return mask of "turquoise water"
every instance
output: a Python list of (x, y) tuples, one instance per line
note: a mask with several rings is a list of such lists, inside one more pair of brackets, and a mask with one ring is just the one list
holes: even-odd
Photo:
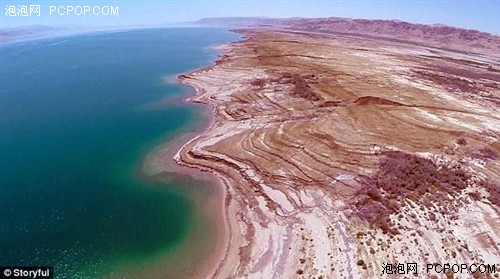
[(221, 29), (176, 28), (139, 30), (115, 33), (84, 35), (5, 45), (1, 47), (0, 147), (0, 265), (54, 265), (57, 278), (98, 278), (109, 271), (123, 268), (174, 250), (187, 236), (193, 216), (193, 204), (185, 192), (176, 190), (181, 182), (153, 182), (141, 179), (137, 173), (142, 157), (161, 139), (170, 138), (194, 125), (199, 119), (195, 106), (176, 102), (168, 102), (169, 98), (182, 98), (186, 94), (179, 85), (165, 83), (163, 77), (181, 73), (209, 64), (217, 54), (207, 48), (212, 45), (235, 40), (235, 35)]

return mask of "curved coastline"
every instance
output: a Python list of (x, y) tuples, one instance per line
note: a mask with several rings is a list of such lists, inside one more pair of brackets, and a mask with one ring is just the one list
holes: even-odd
[[(182, 160), (181, 154), (187, 152), (189, 144), (195, 141), (202, 134), (207, 131), (211, 130), (215, 123), (214, 118), (215, 115), (212, 111), (213, 107), (208, 104), (203, 104), (210, 108), (211, 118), (203, 130), (196, 133), (191, 133), (192, 137), (176, 150), (178, 151), (173, 156), (173, 161), (177, 164), (178, 168), (176, 172), (187, 174), (191, 176), (197, 176), (201, 173), (208, 175), (212, 178), (212, 185), (216, 186), (221, 191), (221, 195), (218, 199), (219, 203), (218, 213), (221, 221), (218, 225), (223, 231), (222, 235), (219, 239), (220, 243), (218, 248), (210, 262), (206, 267), (202, 267), (201, 270), (202, 274), (205, 274), (204, 278), (215, 278), (219, 272), (221, 265), (227, 257), (230, 243), (233, 235), (232, 226), (227, 213), (230, 197), (228, 192), (229, 182), (225, 177), (211, 169), (198, 165), (188, 163)], [(203, 89), (195, 84), (187, 81), (183, 77), (208, 69), (210, 67), (205, 67), (186, 74), (182, 74), (178, 76), (178, 81), (194, 88), (197, 96), (203, 93)], [(190, 97), (186, 100), (193, 102), (192, 97)]]
[[(178, 159), (180, 154), (186, 145), (193, 141), (201, 134), (210, 128), (213, 123), (211, 111), (207, 105), (199, 109), (200, 117), (204, 122), (194, 129), (183, 132), (152, 150), (143, 160), (141, 173), (150, 179), (161, 181), (168, 179), (188, 179), (204, 185), (194, 185), (188, 189), (180, 189), (188, 192), (191, 197), (195, 195), (192, 202), (196, 204), (198, 213), (191, 232), (180, 248), (179, 252), (189, 254), (197, 240), (201, 242), (206, 241), (207, 228), (200, 223), (207, 222), (215, 225), (215, 231), (210, 233), (214, 233), (213, 243), (209, 243), (212, 249), (200, 252), (207, 255), (202, 264), (197, 266), (186, 278), (212, 277), (229, 243), (228, 237), (228, 226), (226, 220), (226, 213), (223, 205), (227, 197), (226, 185), (221, 177), (207, 169), (185, 163)], [(168, 256), (167, 262), (177, 263), (177, 258), (186, 258), (175, 253)], [(159, 275), (165, 274), (160, 271)], [(184, 99), (183, 102), (189, 99)]]
[[(185, 163), (178, 159), (180, 153), (184, 147), (210, 128), (213, 124), (213, 115), (209, 105), (197, 104), (201, 107), (197, 109), (199, 123), (180, 132), (172, 138), (164, 139), (163, 143), (155, 147), (143, 158), (137, 173), (142, 179), (155, 182), (176, 181), (189, 181), (175, 188), (190, 198), (195, 207), (195, 216), (191, 223), (191, 231), (179, 246), (164, 256), (149, 262), (110, 275), (110, 278), (121, 278), (125, 275), (140, 276), (147, 274), (153, 277), (161, 277), (168, 273), (171, 278), (204, 278), (213, 277), (229, 243), (228, 234), (229, 228), (226, 221), (226, 213), (223, 205), (227, 198), (226, 185), (221, 177), (207, 169)], [(198, 94), (197, 88), (190, 85), (186, 92), (189, 95), (185, 98), (173, 100), (173, 102), (187, 103), (195, 105), (189, 100)], [(175, 81), (188, 87), (187, 83), (181, 83), (180, 79)], [(193, 260), (193, 256), (200, 254), (197, 258)]]
[[(223, 211), (222, 206), (225, 198), (224, 189), (219, 180), (210, 174), (179, 165), (172, 159), (177, 151), (187, 142), (205, 129), (211, 123), (210, 119), (211, 113), (208, 106), (189, 103), (184, 99), (196, 93), (193, 89), (186, 85), (181, 85), (177, 80), (177, 75), (201, 66), (212, 64), (217, 58), (218, 51), (207, 51), (210, 45), (238, 40), (225, 30), (230, 36), (215, 34), (209, 31), (198, 33), (212, 39), (193, 38), (194, 43), (201, 41), (203, 49), (194, 44), (187, 54), (194, 53), (195, 55), (186, 56), (188, 63), (180, 65), (171, 69), (168, 64), (169, 59), (155, 61), (156, 57), (139, 57), (136, 69), (140, 72), (142, 65), (148, 63), (151, 59), (155, 59), (147, 65), (153, 74), (145, 75), (145, 81), (125, 78), (121, 74), (135, 73), (131, 71), (117, 71), (106, 80), (109, 84), (113, 84), (113, 77), (119, 80), (134, 81), (138, 88), (130, 87), (138, 90), (131, 90), (140, 94), (144, 91), (150, 93), (147, 97), (140, 95), (139, 100), (133, 99), (136, 95), (131, 94), (130, 99), (120, 98), (125, 103), (119, 103), (128, 116), (132, 115), (138, 119), (137, 126), (141, 128), (140, 132), (144, 132), (144, 136), (138, 137), (135, 133), (132, 142), (116, 152), (117, 156), (92, 156), (99, 159), (99, 164), (86, 164), (93, 166), (88, 168), (95, 171), (94, 166), (100, 166), (101, 161), (109, 157), (109, 163), (110, 167), (103, 168), (103, 173), (97, 173), (99, 181), (112, 182), (107, 184), (114, 186), (124, 186), (125, 190), (123, 196), (130, 200), (121, 199), (116, 202), (118, 210), (109, 212), (109, 217), (118, 212), (121, 220), (136, 220), (128, 215), (138, 216), (139, 211), (151, 208), (147, 215), (137, 217), (140, 222), (129, 222), (122, 227), (133, 227), (137, 233), (131, 236), (126, 243), (115, 245), (109, 241), (104, 242), (102, 237), (97, 237), (96, 243), (102, 243), (106, 245), (98, 245), (99, 249), (92, 249), (92, 253), (99, 254), (100, 247), (125, 247), (132, 246), (134, 242), (140, 243), (148, 242), (150, 250), (141, 250), (145, 245), (130, 248), (131, 252), (127, 254), (120, 251), (116, 257), (112, 256), (96, 263), (88, 261), (88, 268), (84, 258), (74, 260), (62, 255), (56, 255), (54, 262), (58, 262), (58, 257), (62, 258), (61, 263), (76, 263), (78, 274), (84, 274), (101, 278), (164, 278), (167, 274), (167, 278), (200, 278), (211, 270), (212, 265), (216, 263), (224, 245), (225, 234), (226, 230), (223, 220)], [(188, 231), (183, 230), (182, 235), (175, 244), (162, 246), (160, 242), (150, 234), (165, 235), (165, 231), (177, 229), (177, 223), (166, 221), (169, 214), (180, 216), (180, 211), (182, 207), (177, 204), (161, 198), (155, 192), (164, 190), (169, 192), (171, 187), (176, 194), (186, 196), (192, 206), (186, 206), (186, 212), (194, 213), (186, 216)], [(91, 133), (86, 133), (89, 137), (78, 137), (84, 143), (88, 143), (95, 139), (100, 139), (100, 131), (119, 131), (119, 138), (127, 134), (128, 129), (135, 128), (136, 122), (126, 123), (129, 125), (121, 125), (124, 121), (117, 121), (123, 129), (100, 129), (102, 126), (96, 126), (97, 132)], [(161, 168), (157, 168), (157, 173), (151, 173), (148, 168), (150, 161), (149, 155), (167, 150), (163, 159), (152, 163), (161, 163)], [(68, 46), (57, 43), (43, 42), (50, 45), (51, 49), (26, 44), (30, 49), (43, 50), (49, 54), (56, 55), (52, 48), (59, 50)], [(172, 76), (171, 82), (175, 83), (175, 91), (159, 83), (161, 76), (166, 73)], [(129, 189), (137, 190), (139, 192), (154, 193), (148, 195), (134, 204), (135, 200)], [(110, 41), (106, 38), (98, 36), (96, 40), (90, 40), (97, 44), (102, 43), (99, 47), (105, 48)], [(71, 133), (64, 133), (64, 137), (60, 135), (44, 133), (54, 137), (60, 136), (62, 141), (71, 138), (71, 143), (78, 142), (73, 140)], [(108, 152), (108, 147), (123, 146), (112, 142), (108, 143), (103, 140), (95, 140), (104, 146)], [(173, 110), (172, 114), (165, 113), (164, 108), (171, 105), (184, 108), (180, 110)], [(93, 199), (95, 193), (101, 190), (107, 193), (116, 193), (115, 189), (107, 191), (101, 189), (108, 189), (104, 187), (97, 188), (95, 192), (89, 191)], [(127, 231), (120, 227), (113, 236), (128, 236)], [(103, 217), (106, 211), (101, 210), (96, 217), (91, 220), (108, 220)], [(165, 123), (177, 121), (177, 117), (182, 117), (182, 125), (170, 125)], [(158, 33), (145, 34), (143, 39), (158, 38)], [(163, 52), (158, 52), (168, 59), (170, 48), (165, 48)], [(111, 207), (107, 200), (99, 203), (106, 209)], [(98, 231), (90, 220), (88, 230)], [(178, 56), (174, 53), (171, 57), (184, 61), (184, 56)], [(159, 42), (153, 40), (155, 46), (160, 46), (163, 41), (159, 38)], [(120, 36), (116, 39), (128, 40), (131, 36)], [(103, 257), (112, 254), (103, 248)], [(142, 226), (141, 220), (147, 220), (149, 226)], [(56, 266), (59, 274), (63, 274), (64, 269)], [(78, 96), (85, 96), (84, 100), (89, 100), (86, 94), (74, 94)], [(79, 135), (80, 129), (74, 128), (75, 134)], [(72, 148), (71, 152), (75, 150), (85, 150), (85, 148)], [(80, 189), (90, 189), (89, 185), (85, 185)], [(68, 121), (69, 127), (78, 127)], [(142, 47), (142, 43), (135, 41), (138, 47)], [(60, 249), (59, 247), (46, 245), (50, 248)], [(109, 67), (113, 69), (113, 63), (108, 63)], [(94, 77), (94, 71), (87, 76)], [(72, 195), (81, 200), (80, 195)], [(161, 211), (166, 204), (167, 210)], [(85, 70), (92, 67), (80, 67)], [(115, 124), (115, 122), (110, 123), (104, 122), (108, 125)], [(69, 46), (80, 46), (76, 43)], [(116, 85), (117, 91), (122, 88)], [(103, 226), (109, 224), (102, 221)], [(79, 36), (78, 40), (86, 39)], [(92, 111), (97, 110), (91, 105)], [(84, 119), (83, 123), (87, 123), (87, 118)], [(167, 141), (162, 146), (157, 145)], [(109, 95), (99, 94), (100, 97)], [(84, 176), (88, 178), (88, 171)], [(101, 92), (97, 89), (92, 92)], [(171, 131), (165, 128), (172, 127)], [(63, 187), (68, 190), (72, 187)], [(48, 140), (40, 142), (53, 142)], [(56, 64), (53, 69), (58, 69)], [(109, 106), (105, 106), (107, 112)], [(112, 114), (106, 114), (107, 118)], [(78, 160), (84, 163), (88, 161)], [(109, 176), (109, 180), (103, 180)], [(69, 204), (69, 208), (75, 204)], [(95, 239), (89, 239), (89, 243)], [(151, 216), (159, 219), (149, 218)], [(54, 119), (59, 115), (55, 114)], [(153, 115), (154, 119), (148, 116)], [(80, 182), (86, 179), (79, 179)], [(179, 33), (184, 33), (181, 29)], [(75, 71), (80, 68), (75, 67)], [(112, 58), (115, 56), (107, 55)], [(158, 239), (163, 240), (160, 236)]]
[[(232, 229), (233, 225), (227, 213), (230, 196), (228, 191), (229, 181), (222, 175), (210, 169), (199, 165), (191, 164), (182, 160), (182, 154), (188, 152), (188, 146), (202, 135), (211, 130), (216, 123), (213, 107), (209, 104), (194, 99), (203, 93), (204, 89), (196, 84), (188, 81), (186, 77), (209, 70), (224, 58), (224, 50), (210, 65), (177, 75), (175, 80), (166, 78), (166, 82), (178, 83), (187, 87), (187, 97), (174, 101), (199, 106), (197, 118), (202, 122), (187, 130), (183, 131), (173, 138), (153, 149), (144, 159), (139, 173), (151, 179), (162, 181), (166, 178), (185, 178), (202, 183), (205, 190), (210, 192), (210, 197), (202, 196), (203, 204), (197, 211), (204, 212), (206, 216), (198, 216), (197, 220), (204, 217), (207, 219), (194, 221), (194, 228), (182, 246), (183, 253), (189, 254), (191, 248), (189, 243), (196, 242), (196, 237), (201, 237), (200, 231), (204, 231), (205, 227), (196, 227), (205, 221), (215, 223), (215, 243), (205, 248), (213, 248), (209, 251), (201, 251), (208, 256), (189, 275), (182, 274), (188, 278), (212, 278), (216, 277), (223, 262), (227, 257), (231, 240), (233, 236)], [(212, 47), (210, 49), (219, 50), (225, 46), (241, 40), (237, 40)], [(169, 255), (167, 261), (176, 264), (178, 256)], [(166, 270), (158, 270), (159, 276), (163, 271), (163, 276)], [(195, 201), (198, 207), (202, 203)]]
[[(189, 78), (202, 73), (207, 72), (224, 61), (227, 57), (228, 47), (234, 44), (245, 40), (245, 36), (241, 36), (239, 40), (215, 46), (212, 48), (222, 51), (212, 65), (199, 68), (193, 71), (181, 74), (176, 77), (178, 82), (194, 89), (194, 94), (185, 99), (187, 102), (200, 104), (205, 107), (208, 114), (206, 119), (210, 119), (196, 132), (191, 133), (192, 137), (179, 147), (173, 156), (173, 160), (179, 167), (176, 172), (195, 176), (200, 173), (207, 175), (213, 179), (211, 183), (219, 188), (221, 192), (221, 196), (219, 200), (219, 211), (221, 223), (219, 225), (224, 231), (223, 236), (220, 237), (221, 242), (216, 252), (208, 265), (200, 270), (205, 274), (204, 278), (215, 278), (222, 273), (223, 264), (228, 260), (230, 252), (230, 243), (235, 241), (240, 243), (239, 236), (235, 234), (235, 229), (238, 225), (236, 219), (232, 219), (228, 213), (230, 206), (231, 197), (230, 188), (230, 178), (212, 169), (196, 164), (191, 163), (187, 160), (183, 160), (183, 156), (186, 156), (190, 149), (190, 144), (194, 143), (201, 136), (214, 129), (217, 123), (216, 118), (217, 114), (214, 110), (215, 108), (208, 103), (195, 98), (205, 93), (205, 89)], [(230, 31), (242, 35), (235, 30)]]
[[(373, 59), (367, 59), (364, 42), (352, 37), (320, 35), (313, 37), (306, 33), (256, 29), (243, 29), (249, 39), (228, 45), (224, 54), (214, 66), (200, 69), (178, 77), (179, 81), (195, 88), (198, 94), (188, 100), (209, 105), (214, 117), (206, 130), (183, 145), (174, 157), (178, 164), (214, 174), (225, 186), (224, 218), (226, 229), (226, 248), (208, 276), (220, 278), (248, 277), (255, 278), (329, 278), (338, 276), (372, 278), (378, 273), (384, 257), (373, 257), (377, 251), (365, 249), (364, 231), (370, 230), (370, 235), (386, 247), (385, 255), (412, 258), (427, 256), (435, 251), (435, 232), (443, 233), (440, 223), (423, 221), (426, 229), (413, 238), (393, 238), (381, 229), (356, 218), (357, 209), (352, 203), (360, 174), (377, 172), (377, 162), (384, 159), (381, 150), (403, 150), (411, 154), (443, 154), (436, 147), (456, 141), (456, 135), (445, 135), (450, 126), (465, 133), (469, 128), (458, 128), (454, 125), (437, 128), (432, 133), (442, 133), (444, 139), (436, 139), (435, 143), (425, 141), (423, 146), (409, 146), (413, 135), (393, 134), (394, 125), (415, 116), (414, 127), (431, 124), (441, 113), (413, 110), (413, 106), (389, 105), (402, 107), (395, 116), (379, 108), (388, 104), (383, 102), (367, 105), (358, 103), (368, 91), (382, 100), (392, 100), (392, 91), (406, 89), (409, 95), (402, 95), (402, 102), (429, 108), (428, 102), (436, 102), (447, 108), (453, 96), (439, 90), (440, 84), (427, 85), (430, 91), (429, 100), (416, 102), (414, 96), (421, 94), (421, 83), (409, 83), (406, 76), (397, 71), (387, 71), (376, 67), (378, 59), (386, 59), (392, 63), (389, 69), (410, 68), (415, 66), (403, 59), (407, 54), (416, 56), (413, 46), (399, 46), (386, 53), (393, 44), (383, 41), (369, 41), (375, 47)], [(442, 234), (452, 238), (454, 243), (476, 243), (480, 241), (465, 235)], [(371, 122), (357, 122), (352, 119), (385, 119), (388, 113), (392, 118), (383, 121), (383, 130)], [(401, 255), (398, 247), (414, 245), (418, 238), (419, 250), (410, 250), (409, 255)], [(484, 129), (482, 122), (463, 119), (475, 131)], [(414, 63), (421, 65), (429, 62), (440, 64), (438, 58), (419, 58)], [(457, 102), (448, 111), (470, 110), (470, 106)], [(374, 81), (380, 81), (384, 90), (372, 93), (371, 88)], [(313, 84), (308, 91), (296, 90), (301, 81)], [(435, 262), (445, 259), (450, 255), (446, 252), (432, 255)], [(303, 47), (306, 43), (316, 45), (304, 56)], [(491, 254), (490, 250), (486, 248), (478, 252), (478, 258)], [(476, 107), (491, 109), (493, 105), (485, 101)], [(474, 210), (479, 206), (468, 198), (467, 202)], [(406, 233), (422, 227), (403, 227)], [(482, 229), (487, 235), (494, 235), (494, 229)], [(365, 72), (367, 61), (373, 66), (369, 73)], [(412, 215), (400, 215), (405, 221), (413, 219)], [(362, 80), (351, 80), (352, 76), (368, 77)], [(328, 63), (324, 60), (346, 62), (335, 64)], [(461, 151), (453, 160), (469, 151)], [(439, 51), (442, 56), (455, 55)], [(477, 61), (477, 57), (469, 56), (470, 61)], [(460, 70), (464, 65), (452, 65)], [(421, 134), (430, 133), (422, 129)]]

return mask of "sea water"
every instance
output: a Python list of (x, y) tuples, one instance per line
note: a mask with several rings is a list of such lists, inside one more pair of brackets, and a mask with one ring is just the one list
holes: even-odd
[(185, 89), (178, 84), (164, 82), (166, 78), (212, 63), (217, 54), (208, 48), (212, 45), (236, 40), (236, 35), (222, 29), (188, 28), (170, 28), (166, 29), (150, 29), (81, 35), (1, 45), (0, 145), (0, 265), (46, 265), (54, 267), (56, 278), (100, 278), (110, 273), (168, 254), (176, 253), (191, 231), (194, 211), (193, 202), (182, 188), (186, 180), (155, 181), (142, 178), (138, 171), (144, 155), (161, 141), (171, 139), (201, 120), (195, 106), (184, 103), (167, 101), (186, 97)]

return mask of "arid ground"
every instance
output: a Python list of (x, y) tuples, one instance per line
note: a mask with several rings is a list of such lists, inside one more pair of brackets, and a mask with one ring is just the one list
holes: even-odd
[[(220, 47), (224, 52), (215, 65), (178, 77), (182, 82), (196, 87), (199, 92), (192, 100), (210, 105), (215, 117), (212, 126), (184, 146), (175, 158), (179, 163), (214, 173), (224, 181), (227, 191), (225, 206), (228, 233), (226, 248), (219, 264), (210, 276), (216, 278), (385, 278), (383, 266), (388, 263), (418, 263), (418, 276), (406, 275), (410, 278), (497, 278), (500, 273), (500, 57), (489, 54), (461, 51), (364, 36), (318, 33), (312, 31), (246, 28), (237, 31), (246, 37), (242, 41)], [(437, 263), (496, 264), (497, 274), (425, 273), (425, 265)]]

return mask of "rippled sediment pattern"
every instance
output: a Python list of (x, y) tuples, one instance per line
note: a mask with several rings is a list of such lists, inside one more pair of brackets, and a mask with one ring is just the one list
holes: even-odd
[(446, 50), (367, 38), (294, 32), (255, 30), (241, 30), (247, 40), (224, 47), (225, 54), (214, 67), (203, 69), (181, 77), (182, 81), (200, 88), (200, 93), (193, 101), (211, 104), (216, 118), (212, 128), (184, 147), (178, 159), (181, 163), (214, 172), (225, 179), (230, 195), (226, 203), (232, 234), (225, 258), (215, 275), (219, 278), (230, 276), (251, 278), (372, 278), (381, 276), (383, 263), (416, 262), (422, 267), (428, 263), (479, 263), (496, 264), (500, 262), (498, 184), (500, 180), (500, 61), (498, 57), (468, 53), (451, 52)]

